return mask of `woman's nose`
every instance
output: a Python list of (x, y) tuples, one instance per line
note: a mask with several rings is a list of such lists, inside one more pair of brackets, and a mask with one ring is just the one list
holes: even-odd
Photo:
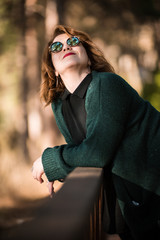
[(63, 51), (71, 50), (71, 46), (69, 46), (66, 42), (63, 47)]

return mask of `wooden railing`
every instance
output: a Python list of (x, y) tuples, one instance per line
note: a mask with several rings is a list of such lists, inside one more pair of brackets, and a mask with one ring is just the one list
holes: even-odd
[(25, 223), (15, 229), (6, 239), (8, 240), (12, 239), (21, 240), (46, 240), (50, 239), (57, 240), (101, 240), (101, 210), (102, 206), (103, 170), (100, 168), (76, 168), (72, 173), (68, 175), (61, 189), (56, 193), (52, 199), (48, 199), (43, 206), (39, 209), (36, 217), (31, 221)]

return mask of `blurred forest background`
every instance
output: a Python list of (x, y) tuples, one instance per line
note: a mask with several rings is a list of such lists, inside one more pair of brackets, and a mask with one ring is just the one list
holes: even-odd
[[(39, 96), (39, 89), (41, 78), (40, 67), (41, 69), (41, 58), (44, 47), (46, 43), (52, 34), (52, 30), (56, 24), (62, 24), (69, 25), (80, 30), (87, 32), (104, 53), (106, 57), (114, 67), (117, 73), (127, 80), (138, 92), (141, 96), (148, 100), (160, 111), (160, 0), (154, 0), (78, 0), (1, 0), (0, 3), (0, 174), (1, 178), (0, 185), (0, 227), (10, 226), (23, 221), (20, 217), (18, 221), (16, 213), (12, 214), (8, 214), (8, 209), (17, 208), (21, 206), (25, 206), (31, 201), (38, 200), (48, 195), (46, 186), (33, 180), (30, 171), (33, 161), (38, 158), (46, 147), (54, 146), (65, 142), (56, 126), (55, 121), (50, 106), (46, 108), (40, 101)], [(60, 187), (57, 183), (57, 189)]]

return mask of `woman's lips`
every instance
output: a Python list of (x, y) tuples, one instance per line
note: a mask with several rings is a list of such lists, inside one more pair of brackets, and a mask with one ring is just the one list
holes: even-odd
[(64, 58), (70, 55), (75, 55), (75, 53), (68, 53), (66, 54), (65, 54), (63, 58)]

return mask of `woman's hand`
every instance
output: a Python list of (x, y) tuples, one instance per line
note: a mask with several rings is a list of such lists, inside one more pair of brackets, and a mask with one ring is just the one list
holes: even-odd
[(43, 183), (42, 175), (44, 174), (44, 169), (42, 164), (42, 160), (41, 157), (37, 159), (33, 164), (32, 170), (32, 174), (33, 178), (40, 182), (41, 183)]
[[(37, 159), (33, 164), (32, 170), (32, 174), (33, 178), (40, 182), (41, 183), (45, 182), (44, 181), (42, 178), (43, 173), (44, 175), (44, 170), (41, 157)], [(49, 192), (51, 198), (53, 194), (54, 193), (54, 189), (53, 186), (54, 182), (51, 182), (47, 181), (47, 185)]]
[(54, 186), (53, 188), (54, 180), (53, 182), (49, 182), (48, 180), (47, 185), (49, 192), (51, 198), (52, 198), (54, 191)]

